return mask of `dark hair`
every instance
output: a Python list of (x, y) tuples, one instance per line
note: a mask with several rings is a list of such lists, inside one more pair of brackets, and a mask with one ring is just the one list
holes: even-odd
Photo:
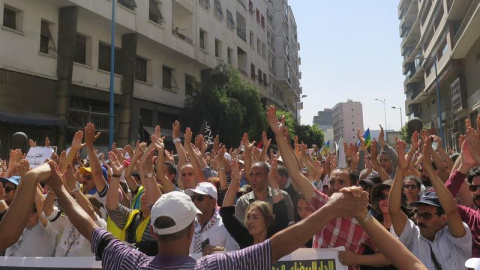
[[(297, 205), (300, 200), (305, 200), (307, 203), (308, 205), (308, 201), (301, 193), (297, 193), (297, 195), (294, 202), (294, 219), (295, 223), (301, 221), (301, 218), (297, 210)], [(313, 207), (312, 210), (313, 212)]]
[(253, 163), (251, 167), (258, 166), (263, 167), (266, 171), (268, 174), (270, 171), (270, 169), (266, 162), (258, 161), (254, 163), (254, 165)]
[(350, 181), (351, 181), (351, 185), (349, 186), (356, 186), (358, 183), (358, 176), (356, 172), (349, 169), (350, 168), (342, 167), (336, 167), (332, 172), (336, 170), (344, 171), (348, 173)]
[(167, 169), (169, 175), (170, 174), (175, 174), (176, 176), (177, 172), (177, 169), (175, 165), (170, 162), (166, 162), (168, 161), (164, 162), (165, 165)]
[(403, 183), (407, 180), (412, 180), (416, 182), (418, 188), (420, 189), (422, 184), (421, 180), (418, 178), (412, 175), (405, 177), (403, 181)]
[(266, 202), (262, 201), (256, 201), (250, 204), (249, 204), (245, 212), (245, 216), (244, 223), (245, 225), (247, 223), (247, 219), (248, 213), (250, 209), (255, 208), (259, 210), (265, 221), (265, 223), (267, 231), (267, 238), (269, 238), (273, 234), (275, 226), (275, 220), (273, 210), (273, 206), (270, 204)]
[(475, 166), (477, 167), (472, 168), (469, 172), (467, 176), (467, 180), (469, 184), (472, 184), (473, 180), (474, 177), (479, 176), (480, 176), (480, 168), (479, 166)]
[(279, 176), (283, 178), (283, 177), (288, 178), (288, 173), (285, 166), (278, 164), (277, 167), (277, 172), (279, 175)]
[[(190, 229), (191, 226), (194, 221), (188, 225), (188, 226), (181, 230), (177, 232), (171, 234), (165, 235), (159, 235), (157, 234), (159, 240), (164, 241), (168, 241), (180, 239), (182, 237), (187, 234)], [(176, 225), (175, 221), (171, 218), (167, 216), (161, 216), (156, 219), (153, 225), (157, 228), (162, 229), (169, 228)]]

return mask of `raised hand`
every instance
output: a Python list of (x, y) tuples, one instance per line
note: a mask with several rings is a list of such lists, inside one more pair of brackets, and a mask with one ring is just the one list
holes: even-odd
[(275, 157), (272, 162), (270, 170), (268, 177), (268, 182), (271, 188), (274, 189), (278, 188), (279, 186), (278, 184), (281, 178), (277, 171), (277, 166), (278, 162), (276, 157)]
[(63, 175), (64, 186), (65, 185), (67, 189), (70, 192), (75, 189), (77, 185), (77, 178), (74, 172), (73, 168), (71, 164), (67, 164), (67, 169)]
[(85, 143), (87, 147), (91, 147), (94, 145), (94, 141), (100, 136), (100, 133), (95, 134), (95, 125), (92, 123), (87, 123), (87, 124), (84, 129), (85, 135)]
[(418, 131), (415, 131), (412, 135), (411, 140), (411, 144), (413, 149), (419, 149), (420, 145), (420, 142), (419, 135)]
[(124, 169), (124, 168), (117, 156), (113, 151), (109, 151), (108, 155), (110, 162), (110, 167), (112, 168), (113, 174), (117, 175), (121, 175), (123, 173)]
[(267, 110), (267, 121), (270, 127), (276, 136), (280, 136), (284, 135), (285, 126), (285, 122), (284, 117), (283, 115), (280, 122), (278, 119), (276, 115), (276, 109), (274, 106), (270, 106)]
[(409, 159), (412, 157), (408, 157), (405, 155), (405, 151), (406, 143), (402, 140), (397, 140), (396, 143), (396, 149), (398, 157), (398, 167), (403, 170), (407, 170), (410, 162)]
[(461, 154), (462, 160), (462, 164), (470, 168), (473, 168), (474, 166), (478, 166), (480, 159), (480, 139), (478, 135), (476, 133), (478, 132), (470, 128), (467, 131), (466, 139), (461, 147), (462, 147)]
[(380, 125), (379, 124), (380, 129), (380, 133), (379, 134), (378, 139), (381, 145), (382, 145), (382, 147), (385, 142), (384, 134), (384, 130), (382, 126)]
[(271, 143), (271, 139), (268, 139), (267, 136), (266, 132), (262, 132), (262, 140), (263, 148), (268, 149), (270, 147)]
[(334, 213), (336, 213), (337, 217), (363, 217), (367, 214), (368, 198), (368, 193), (364, 191), (359, 187), (346, 187), (348, 188), (343, 188), (338, 192), (331, 195), (326, 205), (335, 209)]
[(176, 120), (172, 125), (172, 138), (173, 140), (177, 138), (179, 138), (180, 134), (180, 124), (178, 120)]
[(45, 145), (46, 147), (50, 147), (50, 142), (48, 137), (46, 137), (45, 140)]
[(37, 146), (35, 141), (34, 141), (31, 139), (29, 139), (29, 144), (30, 148), (35, 147)]
[(20, 175), (22, 177), (30, 170), (29, 163), (26, 159), (23, 159), (19, 161), (16, 166), (16, 170), (19, 176)]
[(62, 174), (60, 172), (58, 166), (55, 162), (49, 160), (48, 164), (51, 172), (50, 177), (45, 180), (45, 183), (56, 193), (62, 188), (63, 184)]
[(82, 144), (82, 142), (84, 134), (82, 130), (80, 130), (75, 133), (73, 138), (72, 141), (71, 148), (77, 151), (81, 149), (85, 144)]

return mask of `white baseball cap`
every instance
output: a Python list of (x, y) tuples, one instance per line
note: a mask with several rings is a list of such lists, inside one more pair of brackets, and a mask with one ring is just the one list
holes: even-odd
[[(203, 214), (196, 207), (189, 196), (182, 192), (177, 191), (173, 191), (162, 195), (155, 203), (151, 210), (151, 221), (154, 232), (159, 235), (166, 235), (175, 233), (180, 231), (184, 229), (193, 222), (197, 214)], [(158, 228), (153, 225), (155, 221), (158, 217), (162, 217), (164, 216), (174, 219), (175, 225), (171, 227), (167, 228)]]
[(465, 267), (474, 269), (475, 270), (480, 270), (480, 258), (472, 258), (468, 259), (465, 263)]
[(185, 190), (185, 194), (191, 196), (195, 193), (204, 195), (208, 195), (215, 199), (216, 200), (218, 200), (217, 189), (214, 185), (209, 182), (200, 182), (196, 187), (195, 189), (189, 189)]

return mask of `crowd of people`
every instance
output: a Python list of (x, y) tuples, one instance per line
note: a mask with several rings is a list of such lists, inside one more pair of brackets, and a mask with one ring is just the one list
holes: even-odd
[[(283, 118), (277, 119), (275, 107), (268, 107), (266, 116), (269, 126), (275, 135), (277, 149), (270, 148), (271, 141), (264, 132), (262, 136), (262, 150), (245, 133), (237, 149), (226, 149), (217, 135), (211, 147), (200, 134), (194, 138), (191, 129), (186, 127), (182, 141), (179, 122), (172, 123), (174, 151), (166, 150), (159, 125), (148, 143), (140, 142), (120, 148), (114, 144), (108, 155), (99, 154), (95, 147), (95, 141), (99, 136), (93, 123), (88, 123), (84, 129), (75, 133), (69, 150), (54, 155), (42, 165), (31, 169), (20, 149), (11, 149), (9, 160), (1, 162), (0, 183), (0, 249), (3, 256), (38, 257), (97, 257), (105, 269), (269, 269), (275, 261), (301, 247), (314, 248), (345, 247), (345, 251), (339, 251), (338, 260), (350, 269), (464, 269), (467, 259), (480, 256), (480, 129), (473, 129), (467, 119), (467, 134), (460, 136), (461, 154), (451, 155), (441, 146), (441, 139), (424, 131), (413, 133), (410, 146), (398, 138), (393, 148), (384, 140), (383, 128), (377, 141), (367, 142), (358, 131), (359, 144), (344, 145), (347, 166), (341, 168), (334, 152), (312, 157), (300, 138), (295, 137), (293, 147)], [(81, 159), (81, 153), (85, 147), (88, 159)], [(197, 261), (188, 255), (202, 253)], [(480, 116), (476, 124), (480, 128)]]

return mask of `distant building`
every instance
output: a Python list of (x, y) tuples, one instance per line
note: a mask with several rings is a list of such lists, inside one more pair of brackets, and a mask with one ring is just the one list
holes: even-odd
[[(403, 57), (404, 91), (406, 95), (405, 105), (406, 115), (410, 117), (418, 117), (423, 121), (424, 127), (439, 135), (439, 119), (441, 114), (442, 122), (441, 127), (446, 135), (443, 139), (446, 144), (458, 149), (457, 140), (460, 134), (465, 134), (465, 119), (469, 118), (474, 123), (480, 109), (480, 82), (478, 74), (480, 74), (480, 34), (479, 30), (480, 20), (480, 1), (453, 1), (449, 0), (433, 1), (399, 0), (398, 17), (400, 21), (401, 53)], [(439, 100), (437, 100), (436, 88), (437, 76), (439, 87)], [(440, 115), (436, 109), (440, 106)]]
[(333, 140), (334, 136), (333, 135), (333, 130), (332, 113), (332, 109), (325, 108), (323, 111), (319, 111), (316, 117), (315, 115), (313, 119), (313, 124), (323, 131), (324, 135), (324, 139), (325, 141), (329, 140)]
[(359, 102), (355, 102), (349, 99), (346, 103), (339, 103), (334, 106), (332, 110), (332, 120), (334, 136), (334, 140), (338, 142), (342, 138), (348, 143), (357, 141), (357, 129), (360, 128), (363, 135), (363, 113), (362, 104)]

